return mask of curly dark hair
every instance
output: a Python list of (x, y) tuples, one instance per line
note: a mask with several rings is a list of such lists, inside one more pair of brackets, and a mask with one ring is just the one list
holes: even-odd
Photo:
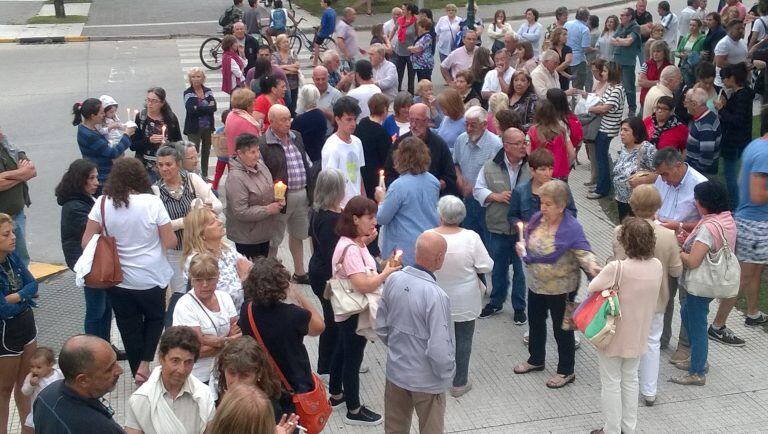
[(707, 211), (712, 214), (718, 214), (730, 209), (728, 193), (725, 187), (721, 182), (714, 180), (709, 180), (698, 184), (694, 188), (694, 199)]
[(97, 166), (91, 161), (84, 159), (78, 159), (72, 162), (55, 189), (55, 195), (60, 203), (71, 197), (85, 194), (85, 186), (91, 173)]
[(119, 208), (125, 205), (126, 209), (129, 205), (129, 196), (131, 192), (146, 193), (150, 193), (151, 183), (147, 171), (138, 159), (132, 158), (119, 158), (114, 164), (107, 179), (104, 184), (103, 193), (113, 200), (115, 208)]
[(286, 292), (290, 286), (290, 274), (282, 264), (274, 258), (261, 258), (254, 259), (253, 265), (247, 277), (243, 282), (243, 288), (246, 299), (250, 299), (255, 305), (263, 307), (270, 307), (287, 298)]
[(196, 334), (190, 327), (184, 326), (174, 326), (166, 329), (160, 339), (158, 346), (158, 354), (162, 357), (168, 354), (172, 349), (177, 348), (190, 352), (194, 356), (194, 360), (197, 361), (200, 354), (200, 342)]
[(654, 256), (654, 252), (656, 240), (654, 229), (646, 220), (638, 217), (626, 217), (621, 226), (619, 237), (619, 241), (626, 252), (628, 258), (644, 260), (650, 259)]
[(225, 373), (227, 369), (242, 374), (255, 373), (255, 386), (259, 388), (272, 400), (280, 399), (281, 393), (280, 381), (274, 369), (269, 361), (263, 348), (253, 337), (245, 335), (232, 341), (222, 349), (221, 353), (217, 356), (214, 370), (214, 374), (218, 380), (218, 396), (223, 396), (228, 389)]

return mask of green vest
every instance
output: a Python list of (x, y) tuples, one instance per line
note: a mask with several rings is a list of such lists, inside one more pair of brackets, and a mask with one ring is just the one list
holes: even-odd
[[(503, 149), (493, 159), (489, 160), (484, 164), (483, 169), (487, 188), (494, 193), (498, 193), (512, 190)], [(500, 234), (511, 235), (514, 229), (508, 221), (507, 216), (510, 204), (492, 201), (487, 204), (485, 211), (486, 225), (489, 232)], [(527, 162), (524, 158), (517, 175), (517, 185), (525, 182), (531, 178)]]
[[(22, 182), (10, 188), (0, 192), (0, 212), (7, 214), (13, 217), (22, 211), (24, 207), (24, 183)], [(4, 145), (0, 145), (0, 172), (4, 172), (18, 169), (18, 167), (16, 163)]]

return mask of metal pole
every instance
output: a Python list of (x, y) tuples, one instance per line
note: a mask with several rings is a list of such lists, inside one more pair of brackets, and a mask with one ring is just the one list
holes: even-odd
[(467, 11), (466, 24), (468, 29), (475, 30), (475, 0), (468, 0), (467, 7)]

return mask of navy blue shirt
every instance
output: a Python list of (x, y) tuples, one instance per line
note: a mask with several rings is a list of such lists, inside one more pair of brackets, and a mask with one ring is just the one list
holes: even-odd
[(59, 380), (46, 387), (38, 396), (33, 405), (33, 418), (36, 434), (72, 434), (77, 433), (122, 434), (126, 433), (122, 427), (112, 419), (114, 411), (106, 406), (98, 399), (82, 397), (73, 390), (64, 384), (64, 380)]
[[(541, 201), (539, 196), (532, 193), (532, 185), (531, 180), (516, 186), (513, 191), (512, 197), (508, 213), (508, 220), (511, 225), (516, 225), (518, 221), (522, 221), (527, 224), (535, 213), (540, 211)], [(569, 191), (569, 197), (566, 209), (571, 211), (574, 217), (578, 215), (571, 192)]]

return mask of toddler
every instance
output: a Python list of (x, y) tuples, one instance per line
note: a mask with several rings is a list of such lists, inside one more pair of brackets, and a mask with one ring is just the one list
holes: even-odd
[[(55, 365), (54, 351), (47, 347), (38, 347), (32, 357), (30, 364), (30, 371), (25, 378), (22, 388), (22, 393), (27, 396), (31, 396), (32, 404), (42, 390), (54, 382), (64, 378), (62, 373)], [(34, 428), (32, 411), (30, 411), (25, 422), (26, 427)]]
[(125, 126), (120, 120), (117, 115), (118, 105), (115, 99), (107, 95), (103, 95), (99, 97), (105, 113), (104, 123), (100, 126), (99, 131), (107, 140), (111, 146), (115, 146), (121, 139), (125, 131)]

